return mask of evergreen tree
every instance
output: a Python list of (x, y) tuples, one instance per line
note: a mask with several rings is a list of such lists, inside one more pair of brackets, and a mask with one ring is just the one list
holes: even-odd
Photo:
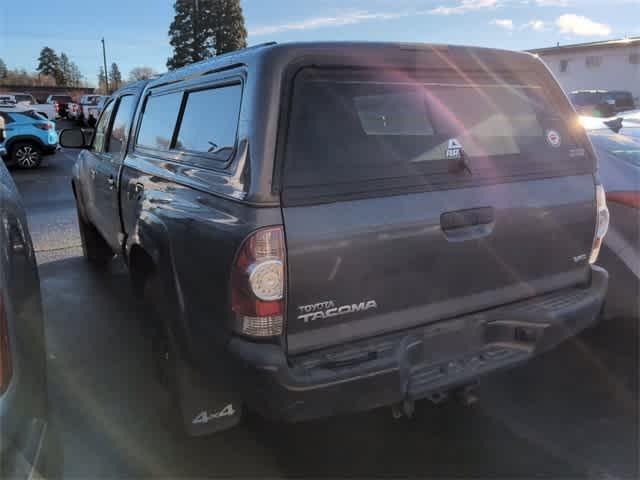
[(59, 59), (54, 50), (48, 47), (44, 47), (41, 51), (38, 60), (38, 64), (37, 71), (41, 74), (55, 77), (57, 79), (59, 76)]
[(122, 84), (122, 76), (118, 66), (114, 61), (111, 65), (109, 75), (110, 85), (113, 90), (118, 89)]
[(175, 16), (169, 30), (170, 42), (174, 49), (174, 54), (167, 62), (168, 69), (174, 69), (209, 58), (213, 55), (233, 51), (246, 46), (246, 30), (240, 0), (177, 0), (174, 4)]
[(213, 41), (215, 52), (218, 55), (244, 48), (247, 46), (246, 40), (247, 34), (242, 8), (240, 4), (240, 0), (213, 0), (213, 14), (208, 19), (209, 27), (213, 34)]
[(212, 0), (176, 0), (174, 4), (175, 15), (169, 29), (170, 43), (174, 49), (174, 54), (167, 62), (167, 67), (172, 70), (211, 57), (213, 53), (212, 33), (207, 25), (211, 12)]
[(65, 52), (61, 52), (59, 59), (58, 70), (56, 78), (58, 85), (66, 86), (70, 85), (72, 73), (72, 63), (69, 59)]
[(5, 79), (8, 75), (8, 70), (6, 65), (4, 61), (0, 58), (0, 79)]

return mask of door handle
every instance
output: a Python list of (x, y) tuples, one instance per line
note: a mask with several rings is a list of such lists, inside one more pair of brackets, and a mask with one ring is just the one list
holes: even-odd
[(133, 186), (128, 189), (128, 199), (131, 200), (135, 198), (135, 199), (139, 200), (141, 197), (142, 192), (144, 191), (144, 187), (143, 184), (139, 183), (134, 183)]
[(445, 213), (441, 215), (440, 221), (441, 229), (449, 241), (456, 242), (471, 240), (485, 237), (491, 234), (495, 225), (495, 219), (494, 210), (491, 206), (482, 208), (472, 209)]
[(445, 213), (441, 215), (440, 223), (443, 230), (453, 230), (461, 228), (491, 224), (494, 220), (494, 209), (491, 207), (483, 207), (474, 209), (464, 210)]

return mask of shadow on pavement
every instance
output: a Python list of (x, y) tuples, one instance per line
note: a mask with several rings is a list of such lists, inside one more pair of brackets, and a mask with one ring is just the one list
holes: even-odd
[(546, 476), (556, 478), (637, 474), (637, 320), (607, 323), (526, 366), (488, 378), (481, 389), (480, 403), (470, 409), (454, 403), (438, 407), (420, 402), (415, 421), (393, 420), (388, 409), (294, 425), (275, 424), (253, 419), (241, 427), (217, 436), (201, 439), (184, 438), (170, 427), (168, 397), (155, 378), (150, 345), (141, 333), (140, 320), (147, 312), (131, 295), (126, 272), (120, 268), (105, 274), (95, 273), (78, 257), (45, 264), (40, 267), (49, 343), (51, 398), (65, 434), (66, 475), (70, 478), (177, 476), (181, 477), (246, 476), (331, 476), (510, 477)]

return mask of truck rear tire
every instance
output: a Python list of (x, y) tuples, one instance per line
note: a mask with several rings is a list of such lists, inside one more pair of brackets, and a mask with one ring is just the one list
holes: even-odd
[(85, 220), (79, 208), (77, 206), (77, 214), (83, 254), (87, 261), (94, 267), (98, 269), (104, 269), (113, 257), (114, 253), (106, 242), (92, 224)]

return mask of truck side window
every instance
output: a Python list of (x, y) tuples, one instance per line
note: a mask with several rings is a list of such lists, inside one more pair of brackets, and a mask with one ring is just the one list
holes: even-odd
[[(141, 123), (136, 145), (148, 148), (165, 151), (171, 149), (171, 143), (182, 99), (182, 92), (163, 95), (153, 95), (147, 98)], [(203, 121), (206, 121), (206, 117), (203, 117)]]
[(220, 160), (225, 161), (229, 159), (235, 149), (242, 92), (242, 87), (239, 83), (238, 84), (188, 93), (182, 121), (179, 127), (175, 149), (184, 150), (188, 152), (209, 154)]
[(93, 145), (93, 150), (96, 152), (104, 152), (105, 144), (106, 134), (114, 104), (114, 102), (110, 102), (105, 108), (100, 118), (95, 131)]
[(132, 95), (127, 95), (122, 97), (119, 101), (110, 133), (108, 147), (108, 152), (116, 157), (125, 148), (129, 132), (129, 128), (131, 123), (131, 119), (135, 102), (135, 97)]

